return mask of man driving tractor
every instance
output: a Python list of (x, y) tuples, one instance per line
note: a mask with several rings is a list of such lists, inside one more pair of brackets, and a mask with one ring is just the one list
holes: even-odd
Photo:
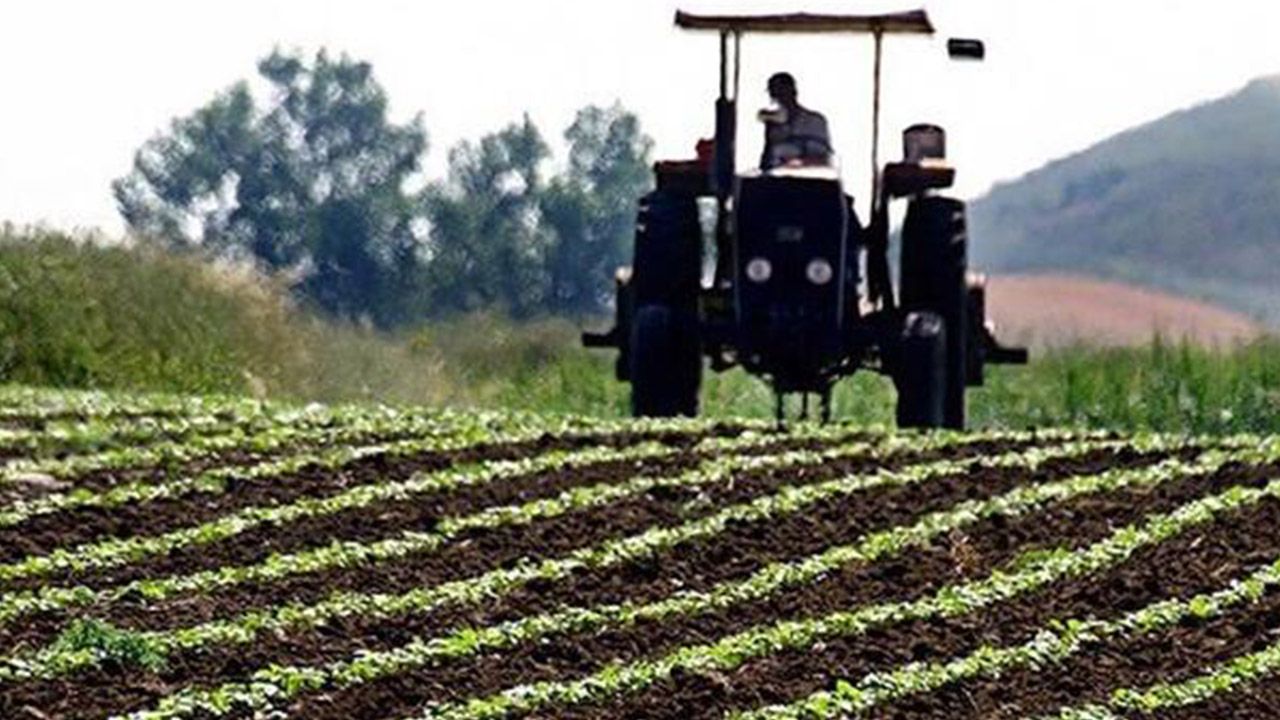
[(768, 170), (787, 165), (826, 165), (830, 163), (832, 152), (831, 141), (826, 118), (821, 114), (803, 107), (798, 103), (798, 92), (794, 76), (785, 72), (778, 72), (768, 79), (768, 93), (778, 107), (760, 111), (760, 119), (765, 125), (765, 145), (760, 165), (762, 170)]

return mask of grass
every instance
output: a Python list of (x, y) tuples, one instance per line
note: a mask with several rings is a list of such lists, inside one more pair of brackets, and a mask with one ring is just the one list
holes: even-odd
[[(515, 324), (493, 313), (437, 322), (394, 336), (356, 325), (334, 325), (291, 305), (284, 289), (243, 268), (213, 266), (149, 249), (101, 244), (46, 231), (0, 228), (0, 382), (94, 388), (258, 395), (309, 401), (375, 400), (389, 403), (491, 407), (615, 417), (628, 414), (628, 387), (614, 380), (612, 354), (578, 347), (579, 323), (554, 318)], [(1140, 348), (1101, 349), (1078, 345), (1041, 352), (1027, 368), (991, 368), (986, 387), (970, 392), (972, 425), (986, 429), (1058, 426), (1203, 433), (1280, 432), (1280, 340), (1268, 338), (1232, 348), (1209, 349), (1158, 338)], [(739, 371), (704, 376), (703, 409), (712, 416), (772, 417), (773, 399), (765, 385)], [(892, 421), (893, 389), (888, 380), (866, 373), (840, 383), (834, 397), (838, 416), (885, 425)]]

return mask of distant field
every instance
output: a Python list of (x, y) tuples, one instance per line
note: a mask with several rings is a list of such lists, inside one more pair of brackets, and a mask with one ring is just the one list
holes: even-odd
[(1262, 333), (1262, 328), (1246, 316), (1216, 305), (1131, 285), (1077, 276), (1045, 274), (996, 276), (989, 278), (988, 313), (1002, 329), (1002, 334), (1023, 339), (1041, 347), (1085, 342), (1097, 345), (1140, 345), (1149, 343), (1156, 333), (1171, 341), (1186, 340), (1198, 345), (1229, 347), (1235, 343), (1254, 339)]

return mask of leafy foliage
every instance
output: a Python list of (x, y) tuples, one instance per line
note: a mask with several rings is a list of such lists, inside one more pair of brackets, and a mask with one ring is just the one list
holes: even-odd
[(400, 126), (388, 120), (388, 101), (369, 64), (320, 52), (311, 60), (277, 51), (261, 61), (257, 70), (270, 89), (266, 103), (258, 103), (246, 82), (237, 84), (141, 147), (131, 172), (113, 185), (123, 219), (138, 236), (157, 239), (170, 247), (250, 259), (271, 273), (289, 277), (300, 296), (332, 316), (371, 320), (380, 327), (403, 325), (420, 317), (496, 308), (520, 318), (538, 314), (590, 314), (607, 307), (613, 267), (627, 260), (635, 202), (649, 182), (648, 157), (652, 143), (641, 131), (637, 117), (618, 106), (584, 108), (564, 135), (570, 154), (565, 172), (549, 179), (544, 175), (551, 149), (529, 117), (473, 142), (462, 142), (450, 151), (448, 177), (412, 194), (407, 188), (418, 177), (427, 142), (420, 117)]
[(429, 307), (433, 314), (497, 308), (519, 317), (543, 314), (578, 316), (601, 312), (611, 299), (613, 268), (628, 261), (636, 201), (649, 184), (648, 160), (652, 142), (641, 131), (638, 118), (617, 105), (609, 108), (590, 106), (582, 109), (563, 136), (570, 150), (566, 171), (547, 180), (539, 171), (549, 156), (548, 146), (529, 118), (483, 138), (479, 143), (462, 143), (451, 152), (448, 181), (427, 188), (422, 204), (432, 229), (428, 243)]
[(164, 653), (156, 647), (150, 639), (138, 633), (120, 629), (108, 623), (92, 619), (79, 619), (68, 625), (51, 647), (65, 657), (85, 656), (92, 664), (113, 664), (126, 667), (134, 666), (155, 672), (163, 669), (168, 662)]
[(638, 118), (617, 105), (608, 109), (589, 107), (582, 110), (564, 136), (570, 147), (569, 166), (566, 174), (553, 180), (543, 197), (542, 214), (553, 235), (544, 260), (548, 275), (545, 311), (576, 316), (597, 312), (607, 304), (612, 293), (613, 268), (630, 262), (630, 241), (636, 201), (649, 185), (648, 161), (653, 143), (641, 132)]
[(538, 258), (547, 236), (539, 221), (539, 198), (544, 186), (540, 168), (550, 152), (539, 131), (526, 115), (522, 123), (512, 125), (473, 144), (466, 141), (451, 151), (449, 179), (444, 183), (427, 189), (422, 203), (433, 227), (428, 244), (429, 307), (434, 311), (463, 311), (497, 307), (518, 316), (529, 316), (540, 305), (539, 288), (543, 283)]
[(259, 73), (271, 86), (271, 100), (258, 109), (246, 83), (239, 83), (190, 116), (174, 122), (169, 134), (153, 138), (136, 155), (133, 172), (113, 185), (123, 217), (138, 234), (161, 239), (174, 247), (201, 246), (215, 253), (249, 256), (269, 270), (296, 272), (301, 295), (331, 314), (348, 317), (368, 316), (385, 325), (404, 318), (398, 297), (406, 290), (417, 264), (411, 199), (404, 190), (406, 181), (416, 172), (427, 141), (419, 119), (402, 126), (388, 122), (386, 94), (373, 78), (371, 66), (342, 57), (334, 61), (322, 50), (311, 62), (276, 51), (259, 63)]

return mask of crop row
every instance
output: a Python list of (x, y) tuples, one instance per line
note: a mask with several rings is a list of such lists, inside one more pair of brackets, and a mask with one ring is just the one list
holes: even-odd
[(91, 471), (143, 467), (163, 462), (180, 461), (211, 451), (267, 452), (286, 442), (327, 442), (323, 434), (313, 438), (302, 432), (295, 438), (290, 431), (319, 431), (331, 428), (376, 430), (388, 436), (412, 431), (412, 427), (400, 428), (401, 423), (420, 424), (425, 420), (439, 418), (437, 412), (395, 410), (383, 407), (314, 405), (287, 407), (247, 401), (241, 405), (231, 405), (206, 413), (50, 420), (41, 427), (0, 428), (0, 452), (13, 457), (0, 466), (0, 479), (22, 474), (37, 473), (64, 478)]
[[(1079, 456), (1107, 445), (1092, 443), (1070, 443), (1062, 446), (1023, 450), (964, 461), (944, 460), (910, 466), (898, 471), (883, 470), (805, 485), (784, 487), (774, 493), (674, 527), (657, 527), (633, 536), (583, 549), (564, 557), (512, 569), (497, 569), (473, 578), (417, 590), (400, 597), (346, 595), (312, 608), (290, 608), (287, 614), (249, 616), (234, 624), (221, 624), (146, 638), (161, 655), (175, 646), (208, 641), (211, 629), (224, 634), (223, 639), (248, 643), (260, 632), (276, 632), (327, 623), (335, 613), (369, 615), (431, 611), (447, 603), (493, 601), (536, 579), (544, 583), (561, 579), (581, 569), (615, 566), (650, 557), (696, 539), (711, 537), (735, 525), (772, 520), (803, 512), (833, 498), (881, 488), (912, 485), (944, 477), (955, 477), (980, 467), (1007, 467), (1031, 470), (1046, 462)], [(863, 552), (863, 548), (844, 548), (797, 562), (773, 564), (745, 581), (725, 583), (708, 593), (684, 592), (654, 603), (565, 610), (482, 629), (466, 629), (448, 637), (418, 640), (388, 652), (364, 652), (356, 659), (325, 667), (276, 667), (261, 672), (254, 682), (176, 696), (160, 709), (187, 712), (193, 707), (253, 706), (331, 684), (348, 685), (374, 680), (414, 666), (491, 651), (565, 632), (591, 632), (644, 620), (698, 613), (743, 602), (807, 582), (855, 559), (847, 553)]]
[[(787, 650), (807, 648), (826, 639), (861, 635), (876, 627), (913, 620), (956, 616), (977, 611), (1070, 577), (1077, 577), (1119, 564), (1141, 548), (1153, 546), (1220, 515), (1280, 493), (1280, 484), (1261, 490), (1236, 487), (1222, 494), (1193, 502), (1172, 513), (1150, 517), (1142, 523), (1116, 531), (1110, 538), (1080, 550), (1061, 549), (1048, 553), (1035, 553), (1012, 563), (1008, 571), (997, 571), (984, 580), (945, 588), (924, 599), (860, 607), (813, 619), (791, 620), (760, 626), (706, 644), (682, 647), (658, 659), (611, 665), (588, 677), (566, 681), (550, 681), (515, 687), (491, 697), (429, 708), (423, 718), (485, 718), (594, 701), (639, 691), (678, 672), (730, 672), (748, 661)], [(862, 552), (900, 552), (937, 528), (980, 513), (1000, 512), (999, 506), (1042, 503), (1058, 494), (1071, 494), (1067, 486), (1107, 489), (1137, 482), (1155, 484), (1186, 473), (1207, 473), (1233, 462), (1270, 463), (1280, 459), (1280, 445), (1270, 443), (1259, 449), (1208, 453), (1179, 469), (1176, 459), (1152, 468), (1120, 471), (1038, 487), (1023, 488), (995, 500), (964, 505), (926, 519), (910, 529), (899, 528), (864, 539)], [(829, 708), (835, 718), (848, 708), (821, 694), (791, 707), (770, 709), (770, 713), (801, 717), (815, 708)]]
[(122, 419), (70, 419), (50, 421), (42, 428), (0, 428), (0, 453), (10, 457), (37, 458), (139, 446), (163, 440), (174, 440), (202, 435), (216, 435), (254, 427), (265, 428), (280, 422), (279, 416), (265, 412), (232, 417), (219, 414), (167, 417), (126, 417)]
[[(1239, 604), (1255, 602), (1280, 584), (1280, 558), (1270, 565), (1244, 579), (1235, 579), (1223, 590), (1186, 599), (1160, 601), (1115, 620), (1076, 619), (1056, 622), (1027, 643), (1009, 647), (983, 647), (967, 656), (944, 663), (915, 663), (889, 672), (870, 675), (855, 682), (839, 682), (835, 690), (817, 693), (791, 705), (766, 708), (742, 715), (742, 720), (776, 720), (786, 718), (837, 718), (856, 714), (885, 702), (928, 691), (967, 678), (998, 675), (1019, 667), (1042, 667), (1060, 662), (1089, 644), (1133, 633), (1149, 633), (1178, 624), (1188, 618), (1205, 620)], [(1087, 574), (1131, 556), (1137, 549), (1166, 541), (1192, 527), (1205, 525), (1222, 515), (1255, 505), (1265, 499), (1280, 497), (1280, 479), (1260, 488), (1238, 486), (1189, 504), (1172, 513), (1149, 517), (1141, 524), (1120, 529), (1109, 539), (1078, 553), (1062, 552), (1036, 558), (1020, 571), (1010, 575), (996, 575), (986, 581), (955, 589), (945, 601), (940, 595), (933, 603), (911, 603), (880, 621), (898, 622), (928, 615), (947, 616), (972, 612), (1058, 578)]]
[[(79, 487), (9, 504), (0, 513), (0, 528), (16, 526), (32, 518), (78, 508), (108, 508), (195, 495), (224, 493), (230, 482), (267, 479), (308, 468), (338, 469), (355, 461), (376, 456), (400, 457), (429, 452), (452, 451), (489, 444), (513, 444), (553, 435), (600, 438), (626, 431), (621, 425), (581, 423), (571, 419), (554, 426), (501, 415), (441, 413), (423, 415), (383, 412), (326, 416), (312, 426), (279, 425), (254, 436), (218, 436), (164, 449), (171, 456), (161, 459), (155, 448), (112, 451), (109, 458), (89, 456), (55, 461), (59, 468), (41, 467), (40, 471), (76, 473), (108, 466), (136, 467), (140, 464), (171, 460), (176, 456), (190, 458), (227, 450), (250, 452), (261, 455), (300, 444), (303, 448), (252, 463), (235, 462), (172, 480), (142, 479), (116, 483), (104, 488)], [(636, 433), (697, 432), (704, 427), (683, 423), (646, 423)]]
[[(560, 466), (579, 467), (589, 464), (674, 454), (678, 451), (647, 444), (627, 450), (585, 450), (570, 456), (557, 453), (521, 461), (478, 464), (456, 469), (418, 475), (404, 481), (359, 486), (326, 499), (303, 498), (290, 504), (246, 509), (206, 524), (158, 536), (106, 541), (34, 557), (0, 568), (0, 577), (8, 579), (68, 568), (78, 570), (109, 567), (170, 551), (184, 544), (202, 544), (237, 535), (256, 525), (288, 523), (303, 518), (367, 505), (376, 501), (489, 482)], [(373, 543), (335, 543), (299, 553), (274, 556), (257, 565), (223, 568), (188, 575), (140, 580), (119, 588), (96, 591), (81, 587), (55, 587), (0, 596), (0, 623), (33, 611), (58, 609), (83, 604), (109, 602), (115, 598), (134, 594), (154, 600), (185, 592), (204, 592), (245, 582), (266, 580), (436, 549), (442, 542), (439, 532), (432, 534), (410, 533)], [(453, 535), (468, 527), (519, 522), (641, 491), (642, 486), (690, 485), (722, 478), (735, 467), (801, 462), (801, 457), (812, 462), (867, 450), (865, 442), (853, 446), (820, 453), (801, 452), (773, 458), (737, 457), (722, 461), (728, 469), (713, 473), (693, 471), (670, 479), (643, 477), (624, 490), (610, 483), (567, 491), (556, 498), (484, 511), (483, 519), (453, 518)], [(707, 439), (702, 444), (725, 452), (749, 450), (776, 441), (772, 435), (749, 433), (735, 439)], [(417, 443), (412, 449), (399, 442), (390, 450), (407, 453), (450, 446), (434, 439)], [(839, 439), (849, 430), (810, 428), (803, 437)], [(321, 460), (312, 457), (310, 464), (349, 459), (356, 450), (331, 451)]]
[[(717, 422), (712, 420), (666, 420), (616, 421), (574, 416), (546, 417), (532, 413), (515, 411), (461, 411), (446, 409), (421, 410), (362, 404), (327, 406), (315, 404), (305, 406), (236, 397), (147, 394), (132, 395), (94, 391), (48, 389), (3, 384), (0, 388), (0, 423), (15, 419), (44, 418), (53, 421), (68, 418), (105, 422), (112, 419), (202, 417), (247, 418), (270, 415), (288, 423), (298, 416), (329, 415), (335, 418), (363, 418), (370, 421), (380, 420), (390, 425), (405, 418), (430, 417), (467, 426), (475, 424), (530, 428), (541, 425), (548, 433), (587, 429), (625, 431), (641, 433), (705, 431)], [(734, 425), (759, 429), (766, 429), (770, 424), (760, 421), (737, 420)]]
[(63, 390), (10, 385), (0, 386), (0, 422), (11, 420), (53, 420), (72, 417), (104, 420), (114, 418), (157, 416), (238, 415), (283, 409), (284, 406), (259, 400), (235, 397), (185, 396), (158, 394), (140, 394), (132, 395), (80, 390)]
[[(729, 509), (703, 522), (692, 522), (673, 530), (659, 528), (627, 541), (538, 566), (525, 565), (494, 571), (474, 579), (395, 595), (340, 593), (316, 606), (294, 605), (252, 612), (233, 621), (222, 621), (148, 639), (166, 652), (213, 642), (248, 642), (259, 633), (323, 624), (334, 618), (355, 613), (389, 615), (421, 610), (446, 602), (493, 597), (535, 577), (563, 576), (578, 566), (618, 563), (683, 541), (723, 530), (729, 522), (795, 512), (823, 498), (854, 491), (857, 487), (910, 482), (962, 470), (977, 464), (1000, 464), (996, 460), (943, 461), (924, 466), (916, 474), (884, 471), (872, 476), (785, 490), (780, 494)], [(433, 533), (368, 544), (339, 545), (304, 554), (303, 569), (310, 571), (388, 557), (388, 549), (398, 553), (434, 551), (463, 531), (524, 524), (614, 502), (659, 488), (697, 487), (731, 480), (735, 473), (816, 465), (838, 458), (860, 456), (886, 458), (906, 450), (961, 445), (977, 441), (942, 435), (930, 438), (884, 438), (878, 444), (856, 443), (823, 451), (794, 451), (771, 456), (720, 456), (692, 470), (670, 477), (640, 475), (622, 483), (610, 482), (568, 490), (555, 497), (515, 505), (492, 507), (470, 515), (442, 519)], [(403, 496), (406, 490), (474, 484), (489, 471), (440, 473), (436, 476), (353, 491), (353, 497)], [(181, 590), (206, 591), (190, 575), (158, 581), (143, 581), (123, 590), (104, 591), (96, 598), (98, 602), (135, 592), (157, 599)], [(231, 569), (258, 579), (281, 577), (280, 565), (298, 570), (299, 557), (277, 556), (257, 567), (213, 570), (202, 577), (226, 582)], [(1047, 458), (1080, 453), (1095, 445), (1075, 443), (1066, 449), (1021, 451), (1003, 456), (1003, 461), (1031, 467)], [(562, 463), (559, 459), (537, 459), (518, 463), (499, 463), (507, 479), (521, 468), (526, 472)], [(707, 447), (740, 451), (759, 446), (769, 438), (749, 436), (733, 441), (707, 441)], [(58, 599), (87, 597), (80, 589), (44, 589), (42, 610)], [(843, 431), (809, 429), (812, 436), (838, 441)], [(608, 456), (600, 451), (586, 451), (577, 465)], [(322, 508), (331, 501), (317, 501)], [(52, 664), (68, 666), (61, 659)], [(313, 561), (326, 558), (319, 567)]]
[(59, 458), (34, 459), (27, 458), (10, 461), (0, 469), (0, 482), (33, 473), (70, 481), (81, 475), (105, 470), (136, 469), (187, 461), (227, 452), (265, 454), (294, 445), (329, 445), (361, 442), (390, 437), (420, 437), (464, 433), (483, 428), (495, 433), (508, 429), (531, 430), (539, 425), (499, 415), (475, 415), (446, 412), (406, 413), (380, 409), (351, 408), (315, 408), (275, 415), (265, 422), (227, 428), (225, 432), (131, 447), (116, 448), (96, 453)]
[[(1120, 713), (1133, 712), (1151, 715), (1159, 712), (1198, 705), (1234, 692), (1242, 691), (1252, 685), (1280, 674), (1280, 640), (1258, 651), (1235, 657), (1204, 670), (1194, 677), (1177, 683), (1161, 683), (1145, 688), (1123, 688), (1112, 692), (1110, 699), (1105, 705), (1094, 704), (1064, 709), (1040, 720), (1124, 720)], [(1280, 561), (1270, 569), (1280, 572)]]
[[(255, 451), (298, 440), (293, 433), (308, 429), (316, 431), (362, 417), (363, 413), (346, 413), (318, 408), (313, 410), (282, 414), (236, 416), (232, 418), (216, 415), (128, 418), (122, 421), (92, 421), (88, 426), (72, 423), (72, 427), (86, 428), (87, 437), (56, 454), (67, 457), (41, 457), (37, 454), (10, 460), (0, 467), (0, 483), (25, 475), (40, 474), (64, 480), (74, 480), (77, 475), (106, 470), (147, 467), (167, 463), (186, 461), (212, 453), (232, 450)], [(135, 428), (152, 428), (159, 442), (149, 443), (110, 442), (118, 433), (127, 439)], [(31, 435), (47, 439), (57, 437), (56, 426), (51, 434), (35, 430), (9, 430), (20, 438)], [(181, 432), (182, 428), (200, 428), (200, 433)], [(83, 453), (77, 451), (81, 449), (91, 451), (105, 445), (106, 449)]]
[(167, 447), (111, 452), (112, 458), (78, 457), (57, 461), (64, 468), (76, 467), (73, 473), (102, 469), (107, 464), (134, 467), (140, 462), (159, 461), (162, 453), (169, 461), (179, 456), (190, 459), (223, 451), (254, 448), (265, 452), (296, 442), (320, 445), (335, 443), (334, 447), (318, 450), (303, 450), (275, 458), (263, 459), (255, 463), (231, 463), (172, 480), (158, 482), (151, 478), (121, 482), (102, 488), (76, 487), (31, 499), (15, 501), (0, 511), (0, 528), (17, 526), (33, 518), (79, 508), (109, 508), (191, 495), (224, 493), (230, 482), (273, 477), (312, 467), (336, 468), (367, 457), (382, 455), (392, 456), (461, 448), (495, 441), (498, 437), (519, 439), (533, 437), (499, 433), (474, 433), (430, 420), (395, 423), (399, 431), (411, 435), (406, 439), (387, 441), (382, 439), (388, 427), (382, 424), (308, 428), (275, 426), (250, 439), (229, 435), (201, 438), (191, 443), (175, 443)]
[[(622, 450), (607, 447), (572, 453), (554, 452), (523, 460), (474, 463), (451, 469), (415, 475), (410, 480), (357, 486), (333, 496), (319, 498), (307, 496), (287, 504), (248, 507), (205, 523), (185, 527), (162, 535), (107, 539), (70, 548), (60, 548), (48, 554), (28, 557), (19, 562), (0, 566), (0, 581), (48, 574), (57, 571), (99, 570), (130, 563), (193, 545), (204, 545), (228, 539), (263, 525), (281, 526), (304, 518), (330, 515), (367, 506), (380, 501), (403, 499), (416, 495), (478, 485), (556, 468), (630, 460), (641, 460), (673, 455), (681, 451), (658, 443), (644, 443)], [(749, 447), (764, 440), (753, 435), (746, 441), (707, 441), (708, 446), (730, 449), (737, 445)], [(215, 474), (218, 482), (225, 482), (227, 472)], [(436, 449), (448, 448), (449, 443), (442, 443)], [(268, 466), (273, 476), (277, 467)]]

